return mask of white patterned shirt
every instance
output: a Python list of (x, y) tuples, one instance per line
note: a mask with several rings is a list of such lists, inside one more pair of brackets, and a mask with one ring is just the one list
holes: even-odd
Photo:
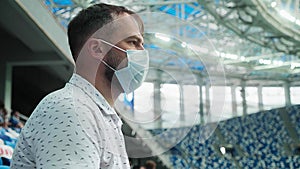
[(115, 169), (130, 168), (128, 158), (125, 147), (124, 138), (121, 130), (122, 122), (113, 108), (107, 102), (97, 89), (87, 81), (78, 75), (74, 73), (69, 82), (65, 87), (46, 96), (38, 105), (23, 128), (13, 155), (11, 169), (31, 169), (35, 168), (42, 169), (55, 169), (59, 168), (74, 169)]

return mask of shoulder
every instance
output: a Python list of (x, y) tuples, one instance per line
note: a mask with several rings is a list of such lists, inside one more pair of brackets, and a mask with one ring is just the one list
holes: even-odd
[[(99, 109), (96, 104), (89, 99), (80, 91), (70, 86), (64, 88), (51, 93), (44, 97), (35, 109), (26, 124), (23, 130), (29, 132), (31, 136), (32, 135), (36, 135), (35, 133), (44, 135), (42, 136), (47, 138), (47, 134), (51, 131), (62, 132), (62, 134), (70, 131), (73, 132), (73, 129), (79, 130), (83, 132), (88, 134), (88, 136), (94, 136), (102, 129), (97, 125), (99, 121), (95, 118), (95, 114), (99, 114)], [(91, 139), (95, 141), (95, 138)]]

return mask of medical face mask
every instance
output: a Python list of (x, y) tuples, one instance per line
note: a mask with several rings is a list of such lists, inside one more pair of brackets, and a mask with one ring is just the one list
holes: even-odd
[(109, 65), (104, 61), (102, 60), (103, 63), (108, 67), (114, 71), (114, 73), (118, 80), (125, 93), (128, 94), (132, 92), (141, 86), (141, 85), (144, 81), (148, 72), (149, 64), (149, 55), (147, 50), (125, 50), (103, 40), (101, 40), (101, 41), (126, 53), (127, 59), (128, 59), (128, 63), (127, 67), (117, 70), (116, 70)]

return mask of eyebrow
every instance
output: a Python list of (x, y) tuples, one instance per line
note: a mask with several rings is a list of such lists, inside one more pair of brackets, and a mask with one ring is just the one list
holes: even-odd
[[(130, 36), (127, 38), (126, 39), (134, 38), (138, 40), (140, 42), (144, 42), (143, 39), (136, 35), (131, 35), (133, 36)], [(141, 33), (142, 37), (144, 36), (142, 35)]]

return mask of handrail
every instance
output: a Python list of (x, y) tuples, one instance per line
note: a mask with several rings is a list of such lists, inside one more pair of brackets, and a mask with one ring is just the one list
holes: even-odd
[(26, 116), (20, 113), (19, 114), (18, 113), (19, 117), (25, 121), (27, 121), (29, 118)]
[[(150, 132), (146, 130), (142, 127), (140, 125), (136, 124), (127, 118), (131, 116), (133, 120), (132, 114), (128, 112), (128, 111), (123, 104), (118, 101), (114, 104), (118, 105), (116, 107), (120, 108), (122, 110), (118, 110), (119, 113), (118, 113), (121, 117), (132, 129), (132, 130), (136, 132), (137, 136), (138, 136), (141, 138), (149, 138), (153, 136)], [(144, 139), (143, 142), (149, 147), (152, 152), (164, 152), (163, 149), (162, 145), (155, 141), (150, 139)], [(169, 168), (173, 168), (170, 159), (165, 153), (160, 153), (162, 154), (157, 155), (158, 157), (164, 164), (166, 166)]]

